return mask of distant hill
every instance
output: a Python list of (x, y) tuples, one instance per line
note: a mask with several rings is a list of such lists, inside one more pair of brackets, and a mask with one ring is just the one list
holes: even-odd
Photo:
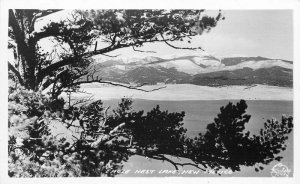
[(181, 84), (188, 83), (192, 84), (208, 86), (244, 85), (261, 84), (276, 86), (289, 87), (293, 87), (293, 62), (279, 59), (273, 59), (257, 56), (259, 57), (231, 57), (219, 59), (219, 58), (209, 55), (186, 55), (180, 56), (176, 55), (163, 58), (158, 57), (132, 58), (124, 58), (95, 63), (95, 67), (97, 71), (95, 75), (105, 80), (124, 83), (133, 84), (131, 83), (140, 84), (174, 83)]
[(248, 68), (239, 69), (231, 71), (222, 71), (202, 74), (198, 74), (194, 76), (191, 82), (192, 84), (208, 86), (213, 86), (236, 85), (243, 85), (262, 84), (276, 86), (289, 87), (293, 87), (293, 70), (284, 68), (281, 67), (276, 66), (269, 68), (262, 68), (255, 70)]
[[(274, 60), (274, 59), (265, 58), (265, 57), (258, 56), (256, 57), (230, 57), (221, 59), (221, 63), (225, 64), (226, 66), (230, 66), (238, 64), (244, 62), (249, 61), (253, 61)], [(292, 61), (282, 60), (281, 61), (291, 64), (293, 64), (293, 62)]]

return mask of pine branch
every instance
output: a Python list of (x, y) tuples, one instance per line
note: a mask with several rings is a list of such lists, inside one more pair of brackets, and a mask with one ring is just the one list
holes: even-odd
[(143, 89), (139, 88), (142, 87), (146, 85), (148, 83), (146, 83), (139, 85), (135, 86), (125, 85), (120, 83), (116, 83), (109, 81), (104, 81), (97, 79), (88, 80), (88, 77), (86, 81), (79, 81), (71, 84), (70, 86), (80, 85), (81, 84), (94, 83), (94, 82), (98, 83), (107, 84), (115, 86), (125, 87), (125, 88), (137, 90), (145, 92), (151, 92), (165, 88), (167, 87), (165, 86), (159, 87), (154, 89), (148, 90)]
[(164, 155), (163, 154), (153, 155), (149, 155), (145, 154), (137, 153), (137, 155), (144, 156), (152, 159), (166, 161), (170, 163), (174, 166), (176, 170), (180, 170), (178, 168), (178, 166), (192, 166), (197, 168), (203, 171), (206, 171), (206, 169), (200, 167), (199, 164), (191, 163), (182, 163), (176, 162), (168, 158)]

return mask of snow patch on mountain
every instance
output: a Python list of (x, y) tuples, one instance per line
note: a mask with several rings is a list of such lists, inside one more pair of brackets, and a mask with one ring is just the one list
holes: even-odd
[(194, 62), (198, 65), (204, 65), (208, 67), (224, 67), (225, 65), (221, 63), (222, 62), (216, 60), (206, 59), (200, 57), (196, 57), (192, 59), (194, 60)]
[(197, 65), (193, 62), (189, 60), (171, 60), (171, 61), (159, 63), (158, 65), (167, 68), (176, 68), (176, 70), (189, 74), (195, 74), (199, 73), (203, 70), (204, 70), (203, 68)]
[(124, 65), (114, 65), (114, 67), (120, 70), (126, 71), (124, 70), (126, 70), (126, 66)]
[(281, 61), (282, 60), (264, 60), (260, 61), (249, 61), (243, 62), (239, 64), (231, 66), (227, 66), (222, 70), (235, 70), (244, 68), (248, 67), (249, 68), (253, 68), (251, 69), (256, 70), (262, 68), (268, 68), (276, 66), (278, 66), (289, 69), (293, 69), (293, 65), (289, 63)]

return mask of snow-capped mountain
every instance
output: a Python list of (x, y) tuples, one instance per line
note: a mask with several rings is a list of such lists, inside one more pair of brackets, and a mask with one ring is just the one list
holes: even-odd
[(262, 57), (237, 57), (219, 58), (209, 55), (170, 55), (172, 56), (158, 57), (154, 57), (150, 56), (142, 58), (143, 57), (122, 58), (100, 62), (95, 65), (98, 71), (96, 74), (104, 80), (126, 83), (146, 83), (150, 84), (165, 83), (190, 83), (200, 85), (216, 86), (225, 85), (241, 85), (262, 84), (280, 86), (291, 87), (293, 82), (293, 62), (279, 59), (273, 59)]

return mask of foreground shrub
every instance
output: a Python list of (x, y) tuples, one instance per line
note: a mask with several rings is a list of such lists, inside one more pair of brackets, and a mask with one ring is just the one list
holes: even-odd
[[(255, 170), (263, 169), (263, 166), (275, 160), (283, 159), (277, 154), (286, 149), (286, 141), (293, 128), (292, 117), (283, 117), (281, 122), (274, 120), (268, 120), (257, 136), (245, 130), (245, 124), (250, 120), (250, 115), (245, 114), (247, 107), (246, 101), (242, 100), (235, 105), (231, 103), (221, 108), (221, 112), (213, 123), (208, 124), (206, 132), (192, 139), (186, 136), (186, 130), (183, 125), (184, 112), (178, 113), (172, 113), (160, 110), (159, 106), (146, 113), (142, 111), (135, 112), (132, 108), (132, 100), (123, 98), (118, 107), (109, 113), (108, 108), (104, 108), (101, 101), (96, 101), (86, 105), (64, 107), (65, 103), (63, 99), (53, 100), (39, 93), (20, 89), (12, 90), (9, 96), (9, 139), (8, 146), (9, 163), (8, 174), (12, 177), (68, 177), (91, 176), (114, 176), (122, 171), (123, 165), (131, 156), (136, 155), (144, 156), (152, 159), (161, 160), (171, 163), (177, 170), (179, 166), (190, 165), (205, 171), (207, 167), (216, 170), (223, 168), (227, 168), (233, 171), (239, 171), (241, 166), (254, 166)], [(170, 156), (180, 157), (189, 159), (190, 163), (178, 163), (173, 161)]]

